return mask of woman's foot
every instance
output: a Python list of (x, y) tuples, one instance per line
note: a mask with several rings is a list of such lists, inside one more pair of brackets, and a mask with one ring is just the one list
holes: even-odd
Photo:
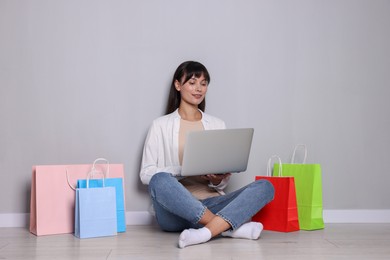
[(209, 229), (205, 227), (198, 229), (187, 229), (183, 231), (180, 235), (179, 240), (179, 246), (180, 248), (184, 248), (184, 247), (197, 244), (204, 243), (210, 240), (212, 235)]
[(238, 228), (235, 230), (230, 231), (226, 231), (222, 233), (222, 236), (236, 238), (250, 239), (255, 240), (259, 238), (261, 233), (263, 229), (263, 225), (261, 223), (257, 222), (249, 222), (242, 225)]

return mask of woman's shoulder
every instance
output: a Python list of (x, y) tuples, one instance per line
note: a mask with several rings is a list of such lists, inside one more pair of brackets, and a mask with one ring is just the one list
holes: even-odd
[(205, 113), (203, 113), (203, 118), (204, 122), (208, 123), (213, 128), (226, 128), (225, 123), (223, 120), (215, 116)]
[(205, 120), (214, 121), (218, 121), (222, 122), (221, 121), (223, 122), (223, 120), (218, 117), (211, 115), (207, 113), (203, 113), (203, 116)]
[(178, 114), (175, 110), (175, 112), (161, 116), (153, 120), (152, 125), (164, 125), (169, 122), (175, 120), (178, 116)]

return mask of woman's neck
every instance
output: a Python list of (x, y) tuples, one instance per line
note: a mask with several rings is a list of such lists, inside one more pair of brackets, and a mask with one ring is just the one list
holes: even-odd
[(189, 107), (190, 106), (180, 106), (178, 110), (178, 112), (180, 116), (183, 120), (192, 121), (198, 121), (202, 119), (202, 115), (198, 108), (193, 106)]

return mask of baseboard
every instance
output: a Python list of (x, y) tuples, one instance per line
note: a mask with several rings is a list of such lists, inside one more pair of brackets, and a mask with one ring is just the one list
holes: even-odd
[(132, 211), (133, 212), (126, 212), (126, 224), (129, 225), (151, 225), (155, 223), (154, 216), (151, 215), (150, 212), (146, 211), (140, 211), (136, 212)]
[(324, 210), (323, 213), (324, 222), (327, 223), (390, 223), (390, 210)]
[(0, 227), (28, 227), (29, 223), (29, 218), (30, 214), (26, 213), (4, 213), (0, 214)]
[[(324, 210), (323, 215), (325, 223), (390, 223), (390, 210)], [(0, 227), (29, 227), (29, 213), (4, 213), (0, 215)], [(145, 211), (131, 211), (126, 213), (126, 221), (127, 225), (150, 225), (155, 224), (154, 218), (149, 212)]]

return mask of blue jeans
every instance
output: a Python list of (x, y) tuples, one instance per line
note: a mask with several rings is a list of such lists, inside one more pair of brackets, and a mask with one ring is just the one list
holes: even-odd
[(156, 214), (156, 219), (160, 227), (166, 231), (180, 231), (190, 228), (199, 228), (203, 226), (198, 223), (204, 214), (206, 208), (216, 215), (221, 217), (230, 224), (233, 230), (239, 227), (250, 220), (256, 213), (268, 203), (273, 200), (274, 194), (274, 189), (272, 184), (266, 180), (258, 180), (240, 189), (225, 195), (212, 197), (202, 200), (197, 199), (174, 177), (170, 173), (161, 172), (154, 175), (149, 184), (149, 191)]

